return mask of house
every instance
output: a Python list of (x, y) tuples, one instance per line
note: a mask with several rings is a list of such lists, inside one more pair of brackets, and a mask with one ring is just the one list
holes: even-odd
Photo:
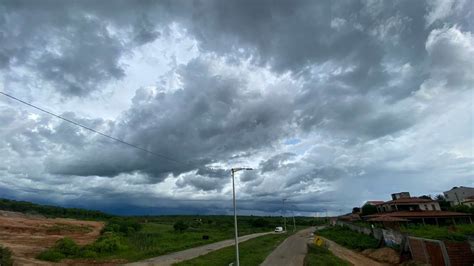
[(378, 204), (376, 206), (379, 213), (399, 211), (441, 211), (440, 205), (437, 201), (430, 199), (414, 197), (411, 197), (409, 192), (401, 192), (392, 194), (392, 200)]
[(453, 187), (451, 190), (443, 192), (446, 199), (446, 201), (450, 202), (451, 206), (453, 206), (461, 204), (465, 199), (469, 197), (474, 196), (474, 188), (470, 187), (458, 186), (460, 187)]
[(401, 223), (418, 223), (439, 225), (444, 224), (472, 223), (471, 214), (454, 212), (442, 211), (438, 202), (428, 197), (412, 197), (409, 192), (400, 192), (391, 195), (392, 199), (388, 201), (375, 205), (378, 212), (377, 214), (368, 215), (361, 217), (365, 220), (372, 222), (377, 222), (385, 224), (394, 224), (398, 226)]

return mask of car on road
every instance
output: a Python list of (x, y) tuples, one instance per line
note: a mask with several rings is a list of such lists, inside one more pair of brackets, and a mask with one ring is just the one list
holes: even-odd
[(283, 232), (283, 227), (276, 227), (274, 231), (275, 232)]

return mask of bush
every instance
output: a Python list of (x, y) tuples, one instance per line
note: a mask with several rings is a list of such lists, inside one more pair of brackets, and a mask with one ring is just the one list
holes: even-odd
[(60, 253), (61, 253), (67, 257), (70, 257), (78, 255), (80, 248), (74, 241), (74, 240), (68, 237), (64, 237), (64, 238), (58, 240), (53, 248)]
[(108, 232), (121, 233), (125, 235), (131, 235), (138, 231), (142, 230), (142, 225), (135, 220), (130, 219), (116, 218), (111, 220), (110, 220), (102, 230), (102, 233)]
[(106, 232), (96, 241), (93, 244), (82, 247), (77, 245), (72, 239), (66, 237), (57, 241), (53, 247), (39, 254), (37, 258), (41, 260), (56, 262), (66, 258), (96, 258), (100, 254), (111, 253), (125, 249), (126, 247), (121, 241), (121, 237), (111, 232)]
[(0, 265), (3, 266), (9, 266), (13, 265), (12, 255), (11, 251), (7, 248), (0, 246)]
[(58, 262), (63, 259), (67, 257), (66, 256), (59, 252), (53, 249), (48, 249), (48, 250), (41, 252), (36, 258), (40, 260), (55, 262)]
[(369, 215), (377, 213), (377, 208), (374, 206), (369, 204), (365, 204), (362, 208), (362, 216)]
[(117, 251), (122, 250), (126, 248), (125, 245), (123, 245), (119, 236), (112, 233), (105, 233), (104, 235), (99, 238), (96, 242), (89, 246), (89, 248), (98, 253), (111, 253)]
[(183, 221), (179, 221), (177, 222), (173, 225), (174, 230), (177, 231), (181, 232), (184, 231), (190, 227), (185, 223)]

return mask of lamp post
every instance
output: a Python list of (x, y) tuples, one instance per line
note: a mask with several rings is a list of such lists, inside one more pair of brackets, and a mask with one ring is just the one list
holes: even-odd
[(283, 212), (284, 226), (284, 230), (286, 234), (287, 231), (286, 223), (285, 208), (285, 202), (287, 199), (285, 198), (282, 200), (283, 204)]
[(232, 178), (233, 198), (234, 219), (235, 239), (236, 260), (236, 266), (240, 266), (239, 259), (238, 237), (237, 219), (236, 206), (235, 188), (234, 173), (239, 171), (248, 170), (254, 170), (251, 168), (232, 168), (231, 171)]

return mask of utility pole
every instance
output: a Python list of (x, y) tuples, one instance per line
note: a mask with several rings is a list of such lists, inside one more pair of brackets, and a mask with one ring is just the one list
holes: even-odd
[(286, 199), (283, 199), (283, 212), (282, 216), (283, 214), (284, 224), (284, 229), (285, 233), (287, 231), (286, 222), (286, 218), (285, 214), (286, 216), (285, 207), (285, 203)]
[(297, 231), (296, 230), (295, 217), (293, 212), (293, 232)]
[(254, 170), (251, 168), (232, 168), (231, 171), (232, 180), (233, 198), (234, 219), (235, 241), (236, 259), (236, 266), (240, 266), (239, 260), (239, 256), (238, 237), (237, 219), (236, 206), (235, 187), (235, 182), (234, 173), (238, 171), (247, 170)]

